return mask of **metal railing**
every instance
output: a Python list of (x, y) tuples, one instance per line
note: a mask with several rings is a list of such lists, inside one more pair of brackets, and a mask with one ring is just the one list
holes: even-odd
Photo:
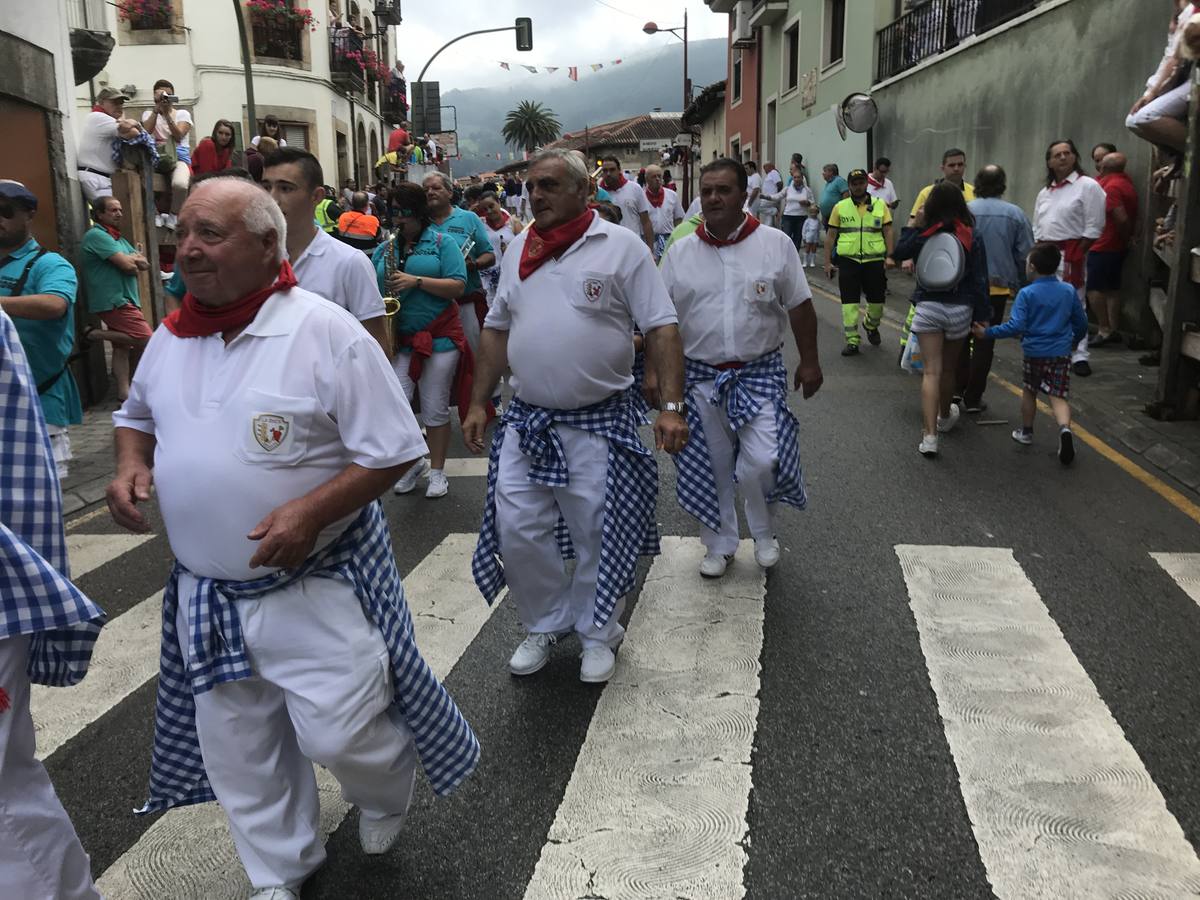
[(916, 7), (878, 32), (876, 81), (882, 81), (907, 70), (928, 59), (954, 47), (968, 37), (986, 32), (1036, 7), (1041, 0), (930, 0)]
[(364, 37), (348, 27), (330, 28), (330, 64), (332, 73), (354, 76), (360, 81), (364, 79), (362, 59), (366, 44)]
[(67, 9), (68, 29), (75, 29), (97, 31), (108, 31), (108, 27), (104, 0), (68, 0)]
[(252, 28), (254, 56), (299, 61), (303, 61), (302, 33), (303, 26), (294, 21), (252, 16)]

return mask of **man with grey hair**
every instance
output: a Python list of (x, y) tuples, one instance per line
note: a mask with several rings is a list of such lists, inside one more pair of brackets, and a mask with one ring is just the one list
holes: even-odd
[(177, 260), (191, 290), (150, 341), (124, 406), (114, 415), (117, 473), (106, 495), (115, 522), (138, 533), (150, 529), (140, 505), (150, 502), (152, 481), (175, 561), (164, 595), (162, 654), (148, 812), (215, 799), (221, 803), (256, 899), (287, 900), (325, 859), (314, 762), (338, 779), (346, 799), (360, 806), (359, 836), (364, 852), (382, 854), (397, 840), (411, 800), (418, 758), (437, 793), (446, 794), (471, 773), (478, 759), (478, 741), (420, 655), (378, 497), (427, 450), (411, 410), (382, 350), (349, 312), (300, 288), (284, 255), (286, 224), (281, 210), (261, 188), (239, 179), (216, 178), (194, 189), (179, 215)]
[(645, 169), (646, 184), (644, 190), (650, 209), (650, 218), (654, 235), (654, 257), (656, 262), (660, 259), (672, 231), (683, 220), (683, 209), (677, 192), (663, 185), (663, 170), (660, 166), (652, 164)]
[[(526, 179), (535, 221), (511, 243), (481, 338), (470, 409), (463, 423), (464, 440), (473, 452), (482, 452), (488, 402), (503, 371), (511, 365), (515, 395), (494, 434), (490, 457), (484, 518), (473, 565), (476, 582), (489, 604), (507, 583), (527, 635), (508, 662), (512, 675), (531, 675), (546, 665), (553, 642), (574, 630), (582, 643), (581, 681), (605, 683), (615, 671), (615, 651), (625, 632), (619, 623), (625, 595), (633, 586), (638, 557), (659, 552), (655, 513), (658, 483), (655, 456), (642, 442), (637, 429), (640, 417), (633, 403), (634, 323), (643, 331), (648, 367), (654, 374), (663, 409), (655, 424), (656, 446), (675, 454), (686, 444), (688, 431), (683, 415), (683, 357), (675, 310), (649, 254), (633, 232), (599, 218), (587, 205), (589, 181), (583, 162), (569, 150), (550, 150), (535, 156)], [(575, 568), (568, 574), (563, 561), (574, 554)]]

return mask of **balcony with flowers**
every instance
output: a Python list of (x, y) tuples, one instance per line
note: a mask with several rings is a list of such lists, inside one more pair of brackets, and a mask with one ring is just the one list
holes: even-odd
[(307, 34), (316, 31), (317, 22), (311, 9), (297, 6), (295, 0), (245, 0), (244, 7), (248, 16), (253, 38), (253, 49), (255, 58), (266, 62), (307, 67), (309, 60)]
[(128, 23), (129, 28), (134, 31), (151, 30), (164, 30), (172, 28), (174, 16), (174, 5), (172, 0), (121, 0), (116, 5), (118, 17), (122, 22)]
[(351, 27), (342, 26), (330, 28), (330, 58), (332, 81), (344, 91), (362, 93), (374, 106), (376, 93), (375, 86), (381, 82), (386, 84), (388, 76), (388, 67), (379, 57), (376, 51), (367, 45), (367, 40), (363, 34)]

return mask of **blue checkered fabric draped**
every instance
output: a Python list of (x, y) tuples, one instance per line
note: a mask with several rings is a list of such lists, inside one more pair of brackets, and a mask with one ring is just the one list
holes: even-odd
[[(557, 423), (602, 435), (609, 440), (604, 517), (601, 542), (595, 618), (598, 627), (606, 624), (619, 598), (633, 589), (638, 556), (659, 554), (660, 544), (655, 516), (658, 487), (657, 463), (653, 454), (640, 440), (631, 394), (627, 391), (599, 404), (574, 410), (554, 410), (530, 405), (514, 397), (494, 435), (490, 455), (486, 500), (480, 536), (473, 558), (473, 576), (486, 601), (491, 605), (506, 585), (496, 520), (495, 497), (500, 452), (510, 425), (517, 434), (521, 451), (531, 459), (529, 482), (553, 487), (567, 485), (570, 477), (561, 441), (554, 427)], [(575, 555), (567, 527), (560, 515), (555, 537), (564, 560)]]
[(177, 562), (164, 593), (161, 658), (149, 796), (141, 814), (215, 799), (204, 769), (196, 732), (194, 695), (252, 675), (234, 601), (258, 597), (307, 577), (342, 579), (352, 585), (369, 619), (381, 630), (390, 654), (394, 686), (394, 704), (412, 729), (419, 757), (435, 791), (441, 796), (451, 792), (476, 768), (480, 753), (478, 741), (450, 696), (420, 656), (381, 504), (370, 503), (340, 538), (300, 568), (241, 583), (198, 578), (195, 592), (182, 600), (189, 604), (191, 632), (187, 637), (192, 662), (189, 667), (180, 652), (176, 621), (179, 575), (185, 571)]
[(106, 620), (105, 613), (71, 583), (59, 483), (33, 375), (12, 320), (0, 310), (0, 639), (30, 634), (29, 678), (36, 683), (58, 686), (74, 685), (84, 678), (99, 631)]
[[(698, 400), (723, 407), (735, 433), (759, 413), (763, 402), (774, 403), (779, 447), (775, 486), (767, 497), (768, 503), (783, 502), (802, 510), (807, 502), (799, 451), (799, 424), (787, 405), (787, 373), (781, 352), (774, 351), (748, 363), (741, 369), (720, 370), (690, 358), (686, 359), (685, 377), (689, 396), (696, 385), (706, 382), (714, 382), (711, 394)], [(714, 475), (701, 419), (694, 403), (689, 405), (687, 415), (690, 437), (683, 450), (675, 455), (677, 470), (677, 499), (683, 509), (712, 530), (719, 530), (721, 523)]]

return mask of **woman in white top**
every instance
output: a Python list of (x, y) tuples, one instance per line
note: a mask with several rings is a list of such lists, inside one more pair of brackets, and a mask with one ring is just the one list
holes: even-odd
[(261, 137), (271, 137), (277, 141), (279, 147), (286, 147), (287, 143), (283, 138), (282, 130), (279, 122), (276, 116), (272, 115), (267, 115), (264, 119), (261, 128), (260, 134), (253, 137), (251, 142), (252, 146), (258, 147)]
[(794, 174), (782, 191), (775, 194), (764, 194), (764, 199), (774, 202), (783, 199), (784, 205), (781, 228), (793, 242), (798, 252), (802, 250), (803, 236), (803, 225), (815, 200), (811, 189), (804, 183), (801, 175), (793, 169)]

